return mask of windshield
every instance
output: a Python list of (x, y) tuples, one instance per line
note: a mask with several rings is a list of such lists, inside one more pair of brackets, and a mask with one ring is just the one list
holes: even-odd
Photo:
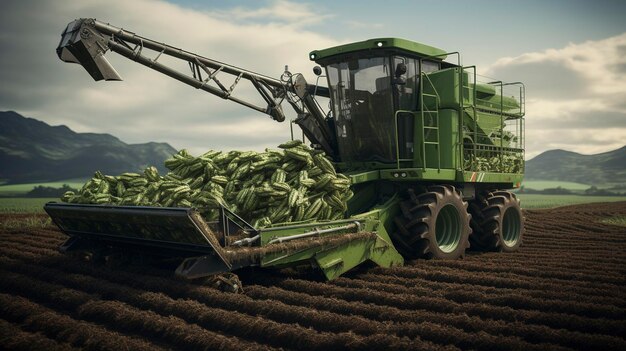
[(370, 161), (393, 162), (395, 158), (395, 125), (393, 115), (393, 105), (391, 85), (391, 71), (389, 65), (389, 58), (382, 57), (356, 59), (346, 62), (331, 64), (327, 67), (327, 72), (337, 133), (338, 146), (342, 161)]

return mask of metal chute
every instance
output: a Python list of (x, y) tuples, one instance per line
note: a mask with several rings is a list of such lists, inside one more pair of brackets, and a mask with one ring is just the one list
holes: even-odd
[(76, 20), (68, 24), (63, 34), (59, 45), (56, 50), (59, 58), (64, 62), (77, 63), (83, 66), (96, 82), (102, 80), (113, 81), (121, 81), (122, 79), (117, 72), (107, 60), (104, 56), (108, 48), (105, 38), (97, 33), (82, 25), (84, 20)]

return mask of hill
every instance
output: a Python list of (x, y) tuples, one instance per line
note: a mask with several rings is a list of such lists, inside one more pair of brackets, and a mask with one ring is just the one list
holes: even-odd
[(65, 126), (51, 126), (39, 120), (24, 117), (14, 111), (0, 112), (0, 179), (15, 183), (49, 181), (87, 177), (91, 177), (96, 170), (100, 170), (107, 174), (117, 174), (130, 171), (138, 171), (149, 165), (155, 165), (161, 172), (165, 172), (163, 161), (177, 151), (167, 143), (152, 142), (141, 144), (127, 144), (110, 134), (77, 133)]
[(574, 182), (593, 185), (618, 184), (626, 184), (626, 146), (619, 149), (603, 153), (590, 155), (584, 155), (577, 153), (558, 149), (547, 151), (526, 162), (526, 170), (525, 179), (532, 180), (553, 180)]

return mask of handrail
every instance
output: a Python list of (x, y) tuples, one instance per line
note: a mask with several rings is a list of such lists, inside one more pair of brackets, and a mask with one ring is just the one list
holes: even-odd
[[(476, 65), (464, 67), (463, 66), (462, 71), (471, 68), (473, 71), (473, 105), (471, 105), (473, 113), (474, 129), (474, 134), (476, 137), (478, 127), (477, 122), (477, 118), (476, 103), (477, 99), (476, 84), (476, 78), (477, 74)], [(463, 153), (464, 150), (463, 141), (464, 138), (462, 125), (463, 123), (464, 111), (460, 111), (459, 114), (460, 114), (459, 118), (460, 122), (459, 135), (460, 135), (459, 139), (460, 149), (460, 153), (459, 151), (462, 167), (462, 169), (465, 169)], [(477, 152), (476, 145), (478, 141), (474, 140), (473, 147), (473, 153), (475, 156)], [(472, 160), (469, 161), (472, 162)]]
[[(437, 144), (439, 144), (440, 138), (439, 122), (438, 113), (438, 108), (440, 100), (440, 97), (432, 81), (425, 72), (420, 70), (420, 108), (421, 130), (421, 138), (424, 139), (425, 138), (424, 127), (425, 122), (424, 115), (426, 112), (432, 119), (433, 113), (436, 117)], [(435, 111), (431, 111), (427, 106), (424, 101), (424, 78), (427, 80), (435, 94)], [(426, 167), (426, 140), (422, 140), (422, 159), (423, 163), (422, 167), (425, 171)], [(440, 147), (437, 148), (437, 159), (438, 163), (437, 165), (439, 171), (441, 168), (441, 159)], [(420, 68), (421, 66), (421, 59), (420, 61)]]
[(395, 130), (395, 137), (396, 155), (397, 165), (397, 169), (400, 169), (400, 164), (399, 145), (399, 139), (398, 120), (398, 112), (401, 110), (397, 110), (394, 116)]
[(519, 145), (521, 147), (522, 151), (523, 168), (525, 168), (525, 162), (524, 158), (525, 154), (525, 135), (524, 137), (525, 131), (524, 126), (525, 122), (524, 118), (525, 114), (525, 87), (524, 83), (520, 82), (510, 82), (503, 85), (510, 85), (519, 86), (520, 92), (520, 113), (519, 124), (516, 124), (516, 129), (517, 135), (520, 140)]
[(507, 82), (509, 83), (504, 83), (503, 86), (512, 86), (519, 85), (520, 87), (520, 98), (519, 96), (520, 102), (520, 117), (523, 117), (525, 114), (525, 87), (524, 83), (520, 82)]
[(493, 82), (489, 82), (486, 84), (495, 85), (499, 85), (500, 89), (500, 156), (500, 163), (502, 166), (504, 162), (503, 155), (503, 134), (504, 130), (503, 103), (503, 81), (491, 81)]
[[(476, 158), (481, 151), (497, 153), (500, 165), (504, 164), (505, 154), (518, 153), (524, 150), (525, 139), (523, 135), (525, 107), (525, 86), (520, 82), (513, 82), (507, 83), (500, 81), (486, 83), (500, 86), (499, 103), (496, 96), (494, 101), (478, 99), (477, 84), (477, 71), (476, 66), (462, 66), (459, 51), (443, 54), (424, 57), (420, 59), (420, 77), (419, 90), (421, 126), (419, 131), (423, 140), (420, 144), (423, 164), (422, 168), (426, 169), (426, 144), (440, 144), (440, 137), (438, 109), (441, 102), (441, 97), (428, 73), (421, 70), (423, 61), (432, 58), (455, 55), (457, 56), (457, 70), (459, 85), (457, 106), (452, 108), (457, 109), (459, 115), (458, 124), (459, 132), (453, 148), (458, 150), (457, 161), (457, 169), (464, 170), (467, 166), (477, 170)], [(486, 113), (499, 114), (500, 120), (499, 130), (500, 134), (500, 141), (489, 145), (479, 143), (482, 139), (494, 137), (483, 132), (479, 132), (478, 116), (479, 112), (478, 102), (482, 100), (485, 105)], [(504, 86), (519, 86), (519, 109), (507, 109), (505, 113), (504, 104)], [(505, 147), (505, 114), (507, 118), (517, 119), (514, 132), (518, 141)], [(425, 138), (425, 115), (433, 116), (437, 126), (430, 129), (437, 129), (437, 140), (433, 142), (427, 142)], [(465, 149), (464, 140), (467, 135), (473, 137), (471, 151), (473, 156), (465, 165)], [(467, 111), (473, 118), (473, 131), (464, 131), (466, 108), (472, 108), (471, 112)], [(430, 97), (435, 99), (434, 110), (424, 101)], [(441, 151), (438, 147), (437, 154), (438, 169), (441, 169)], [(426, 95), (425, 88), (430, 86), (433, 91)], [(399, 145), (397, 145), (398, 168), (400, 164), (399, 155)], [(398, 119), (396, 115), (396, 130), (398, 123)], [(471, 75), (466, 79), (466, 73)], [(467, 72), (471, 69), (472, 73)]]
[[(398, 121), (399, 113), (409, 113), (415, 116), (415, 114), (413, 111), (403, 110), (397, 110), (395, 113), (394, 117), (395, 127), (395, 139), (396, 151), (397, 169), (400, 169), (400, 162), (403, 161), (413, 161), (413, 159), (401, 159), (400, 157), (399, 146), (399, 138)], [(415, 140), (414, 141), (413, 139), (414, 146), (415, 144)]]
[[(429, 113), (432, 117), (432, 113), (435, 112), (437, 117), (436, 124), (437, 122), (437, 144), (439, 144), (440, 140), (438, 109), (440, 100), (440, 96), (435, 88), (433, 83), (428, 76), (422, 69), (422, 62), (427, 59), (445, 57), (453, 55), (457, 55), (457, 62), (456, 66), (461, 67), (460, 72), (459, 96), (460, 98), (459, 105), (460, 105), (458, 110), (460, 118), (462, 118), (463, 90), (462, 77), (461, 57), (460, 52), (456, 51), (435, 55), (427, 56), (419, 59), (420, 79), (420, 111), (422, 130), (422, 139), (424, 136), (423, 128), (424, 122), (424, 112)], [(424, 94), (423, 83), (424, 79), (421, 78), (425, 76), (436, 95), (435, 107), (436, 111), (425, 111), (424, 107), (425, 107), (423, 95)], [(437, 163), (438, 170), (441, 170), (441, 149), (440, 145), (437, 149), (437, 157), (438, 165)], [(425, 142), (423, 142), (422, 152), (423, 156), (423, 169), (426, 169), (426, 151)]]
[[(476, 170), (478, 166), (476, 162), (479, 152), (486, 152), (495, 153), (499, 160), (499, 165), (504, 165), (504, 155), (524, 153), (525, 140), (523, 131), (524, 127), (525, 101), (525, 87), (523, 83), (519, 82), (506, 82), (499, 81), (485, 82), (487, 84), (499, 86), (499, 103), (483, 99), (477, 99), (477, 74), (475, 66), (462, 67), (464, 72), (469, 69), (473, 69), (473, 81), (467, 81), (468, 88), (472, 90), (473, 100), (470, 104), (464, 105), (463, 117), (466, 112), (465, 107), (472, 108), (472, 112), (466, 111), (473, 116), (473, 131), (466, 133), (473, 138), (471, 151), (473, 156), (468, 160), (468, 164), (465, 164), (465, 146), (463, 142), (465, 134), (462, 128), (463, 122), (461, 118), (461, 128), (459, 133), (461, 144), (460, 160), (464, 170), (468, 169)], [(487, 113), (499, 114), (500, 120), (499, 132), (500, 136), (500, 141), (496, 144), (485, 144), (480, 142), (481, 138), (491, 138), (484, 132), (478, 132), (478, 116), (477, 116), (479, 109), (477, 104), (481, 101), (494, 106), (484, 109)], [(519, 90), (519, 107), (518, 112), (510, 111), (505, 113), (504, 106), (504, 86), (517, 86)], [(504, 146), (505, 125), (504, 124), (505, 116), (512, 117), (516, 120), (515, 129), (515, 136), (519, 139), (514, 145)], [(464, 101), (464, 94), (461, 94), (461, 101)], [(461, 85), (465, 87), (465, 82), (461, 80)]]
[[(440, 99), (440, 97), (437, 91), (434, 86), (434, 84), (430, 78), (426, 73), (426, 72), (421, 71), (421, 76), (425, 77), (428, 81), (430, 85), (435, 93), (437, 99), (437, 103)], [(423, 100), (421, 100), (421, 101), (423, 105)], [(423, 92), (422, 93), (423, 95)]]

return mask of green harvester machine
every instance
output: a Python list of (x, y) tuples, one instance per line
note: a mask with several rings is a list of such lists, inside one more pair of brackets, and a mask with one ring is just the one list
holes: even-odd
[[(469, 248), (487, 251), (516, 251), (521, 244), (524, 231), (524, 220), (518, 198), (506, 189), (519, 188), (524, 173), (524, 84), (495, 81), (478, 83), (475, 66), (462, 66), (460, 54), (398, 38), (377, 38), (310, 52), (309, 58), (317, 64), (313, 71), (318, 78), (327, 78), (327, 87), (307, 83), (301, 74), (291, 74), (286, 68), (279, 80), (173, 47), (93, 19), (79, 19), (69, 23), (56, 52), (62, 61), (81, 64), (95, 80), (122, 80), (103, 55), (109, 50), (191, 86), (264, 113), (281, 123), (285, 118), (281, 103), (285, 101), (295, 110), (297, 117), (290, 122), (298, 125), (311, 146), (331, 159), (335, 172), (350, 180), (350, 190), (354, 193), (339, 220), (274, 223), (261, 229), (251, 225), (226, 206), (220, 208), (219, 221), (206, 221), (193, 207), (115, 206), (101, 204), (47, 203), (45, 209), (55, 223), (70, 238), (60, 247), (63, 252), (77, 252), (106, 257), (121, 255), (179, 260), (177, 274), (190, 280), (227, 273), (249, 266), (280, 268), (307, 265), (319, 268), (327, 279), (333, 279), (365, 261), (385, 267), (402, 266), (407, 259), (426, 258), (457, 259)], [(191, 73), (184, 73), (171, 67), (176, 62), (189, 66)], [(329, 112), (325, 113), (315, 98), (328, 98)], [(260, 104), (249, 98), (251, 89), (258, 91)], [(237, 89), (241, 84), (247, 84), (249, 89)]]

